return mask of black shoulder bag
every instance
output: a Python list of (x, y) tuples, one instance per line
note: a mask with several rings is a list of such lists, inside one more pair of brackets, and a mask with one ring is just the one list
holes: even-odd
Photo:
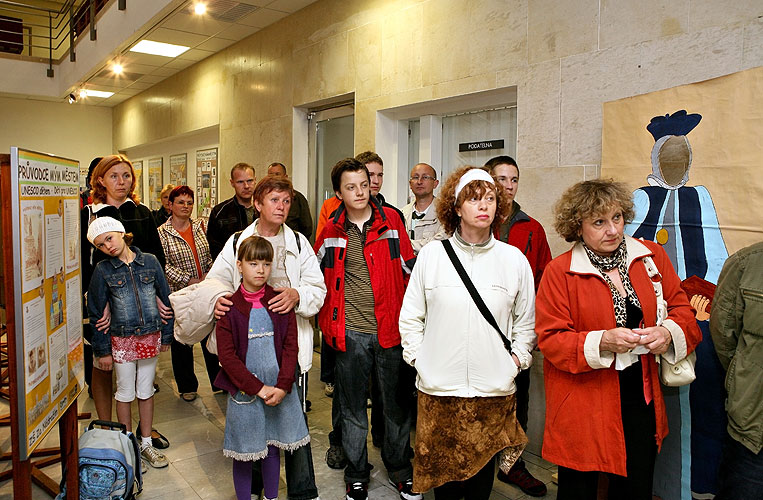
[(495, 329), (502, 341), (507, 351), (512, 355), (511, 343), (509, 339), (502, 333), (494, 317), (482, 299), (458, 258), (449, 240), (445, 239), (442, 243), (452, 263), (471, 296), (475, 304), (487, 322)]

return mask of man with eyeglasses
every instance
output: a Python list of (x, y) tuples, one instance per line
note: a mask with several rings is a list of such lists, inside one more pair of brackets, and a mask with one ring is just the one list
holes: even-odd
[(448, 238), (437, 216), (434, 200), (434, 190), (439, 183), (435, 169), (426, 163), (419, 163), (412, 168), (409, 184), (414, 196), (414, 200), (402, 209), (406, 225), (415, 255), (419, 252), (422, 247), (433, 240), (440, 240)]
[(209, 243), (211, 257), (213, 261), (221, 251), (229, 237), (236, 232), (245, 229), (258, 217), (252, 200), (256, 179), (254, 168), (250, 165), (245, 163), (237, 163), (232, 167), (230, 182), (235, 191), (234, 197), (217, 204), (212, 210), (209, 218), (206, 236)]

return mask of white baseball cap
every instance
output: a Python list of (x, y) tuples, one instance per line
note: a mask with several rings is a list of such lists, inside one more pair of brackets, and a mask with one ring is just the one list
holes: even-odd
[(111, 217), (99, 217), (90, 223), (87, 233), (87, 238), (93, 245), (95, 239), (100, 235), (107, 232), (118, 232), (125, 233), (126, 231), (122, 223), (118, 220)]

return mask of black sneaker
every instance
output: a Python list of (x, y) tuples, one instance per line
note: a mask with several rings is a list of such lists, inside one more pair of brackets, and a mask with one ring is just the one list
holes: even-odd
[(412, 490), (412, 479), (408, 479), (402, 482), (396, 483), (389, 479), (390, 484), (397, 488), (401, 500), (422, 500), (424, 496), (420, 493), (414, 493)]
[(368, 500), (368, 483), (358, 482), (352, 483), (347, 483), (346, 488), (346, 500)]
[(347, 464), (347, 460), (342, 446), (340, 445), (331, 444), (329, 448), (326, 453), (326, 462), (327, 466), (333, 469), (343, 469)]
[(527, 469), (523, 461), (518, 461), (507, 474), (499, 470), (497, 476), (499, 480), (505, 483), (514, 485), (518, 487), (526, 494), (535, 497), (545, 496), (547, 492), (547, 487), (543, 482), (535, 478)]

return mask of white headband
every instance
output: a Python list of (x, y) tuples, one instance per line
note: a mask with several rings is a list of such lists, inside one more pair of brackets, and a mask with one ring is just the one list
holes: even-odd
[(454, 198), (457, 200), (460, 193), (466, 185), (475, 180), (482, 180), (494, 185), (496, 184), (492, 176), (486, 171), (480, 168), (473, 168), (464, 173), (459, 180), (455, 190), (455, 194)]

